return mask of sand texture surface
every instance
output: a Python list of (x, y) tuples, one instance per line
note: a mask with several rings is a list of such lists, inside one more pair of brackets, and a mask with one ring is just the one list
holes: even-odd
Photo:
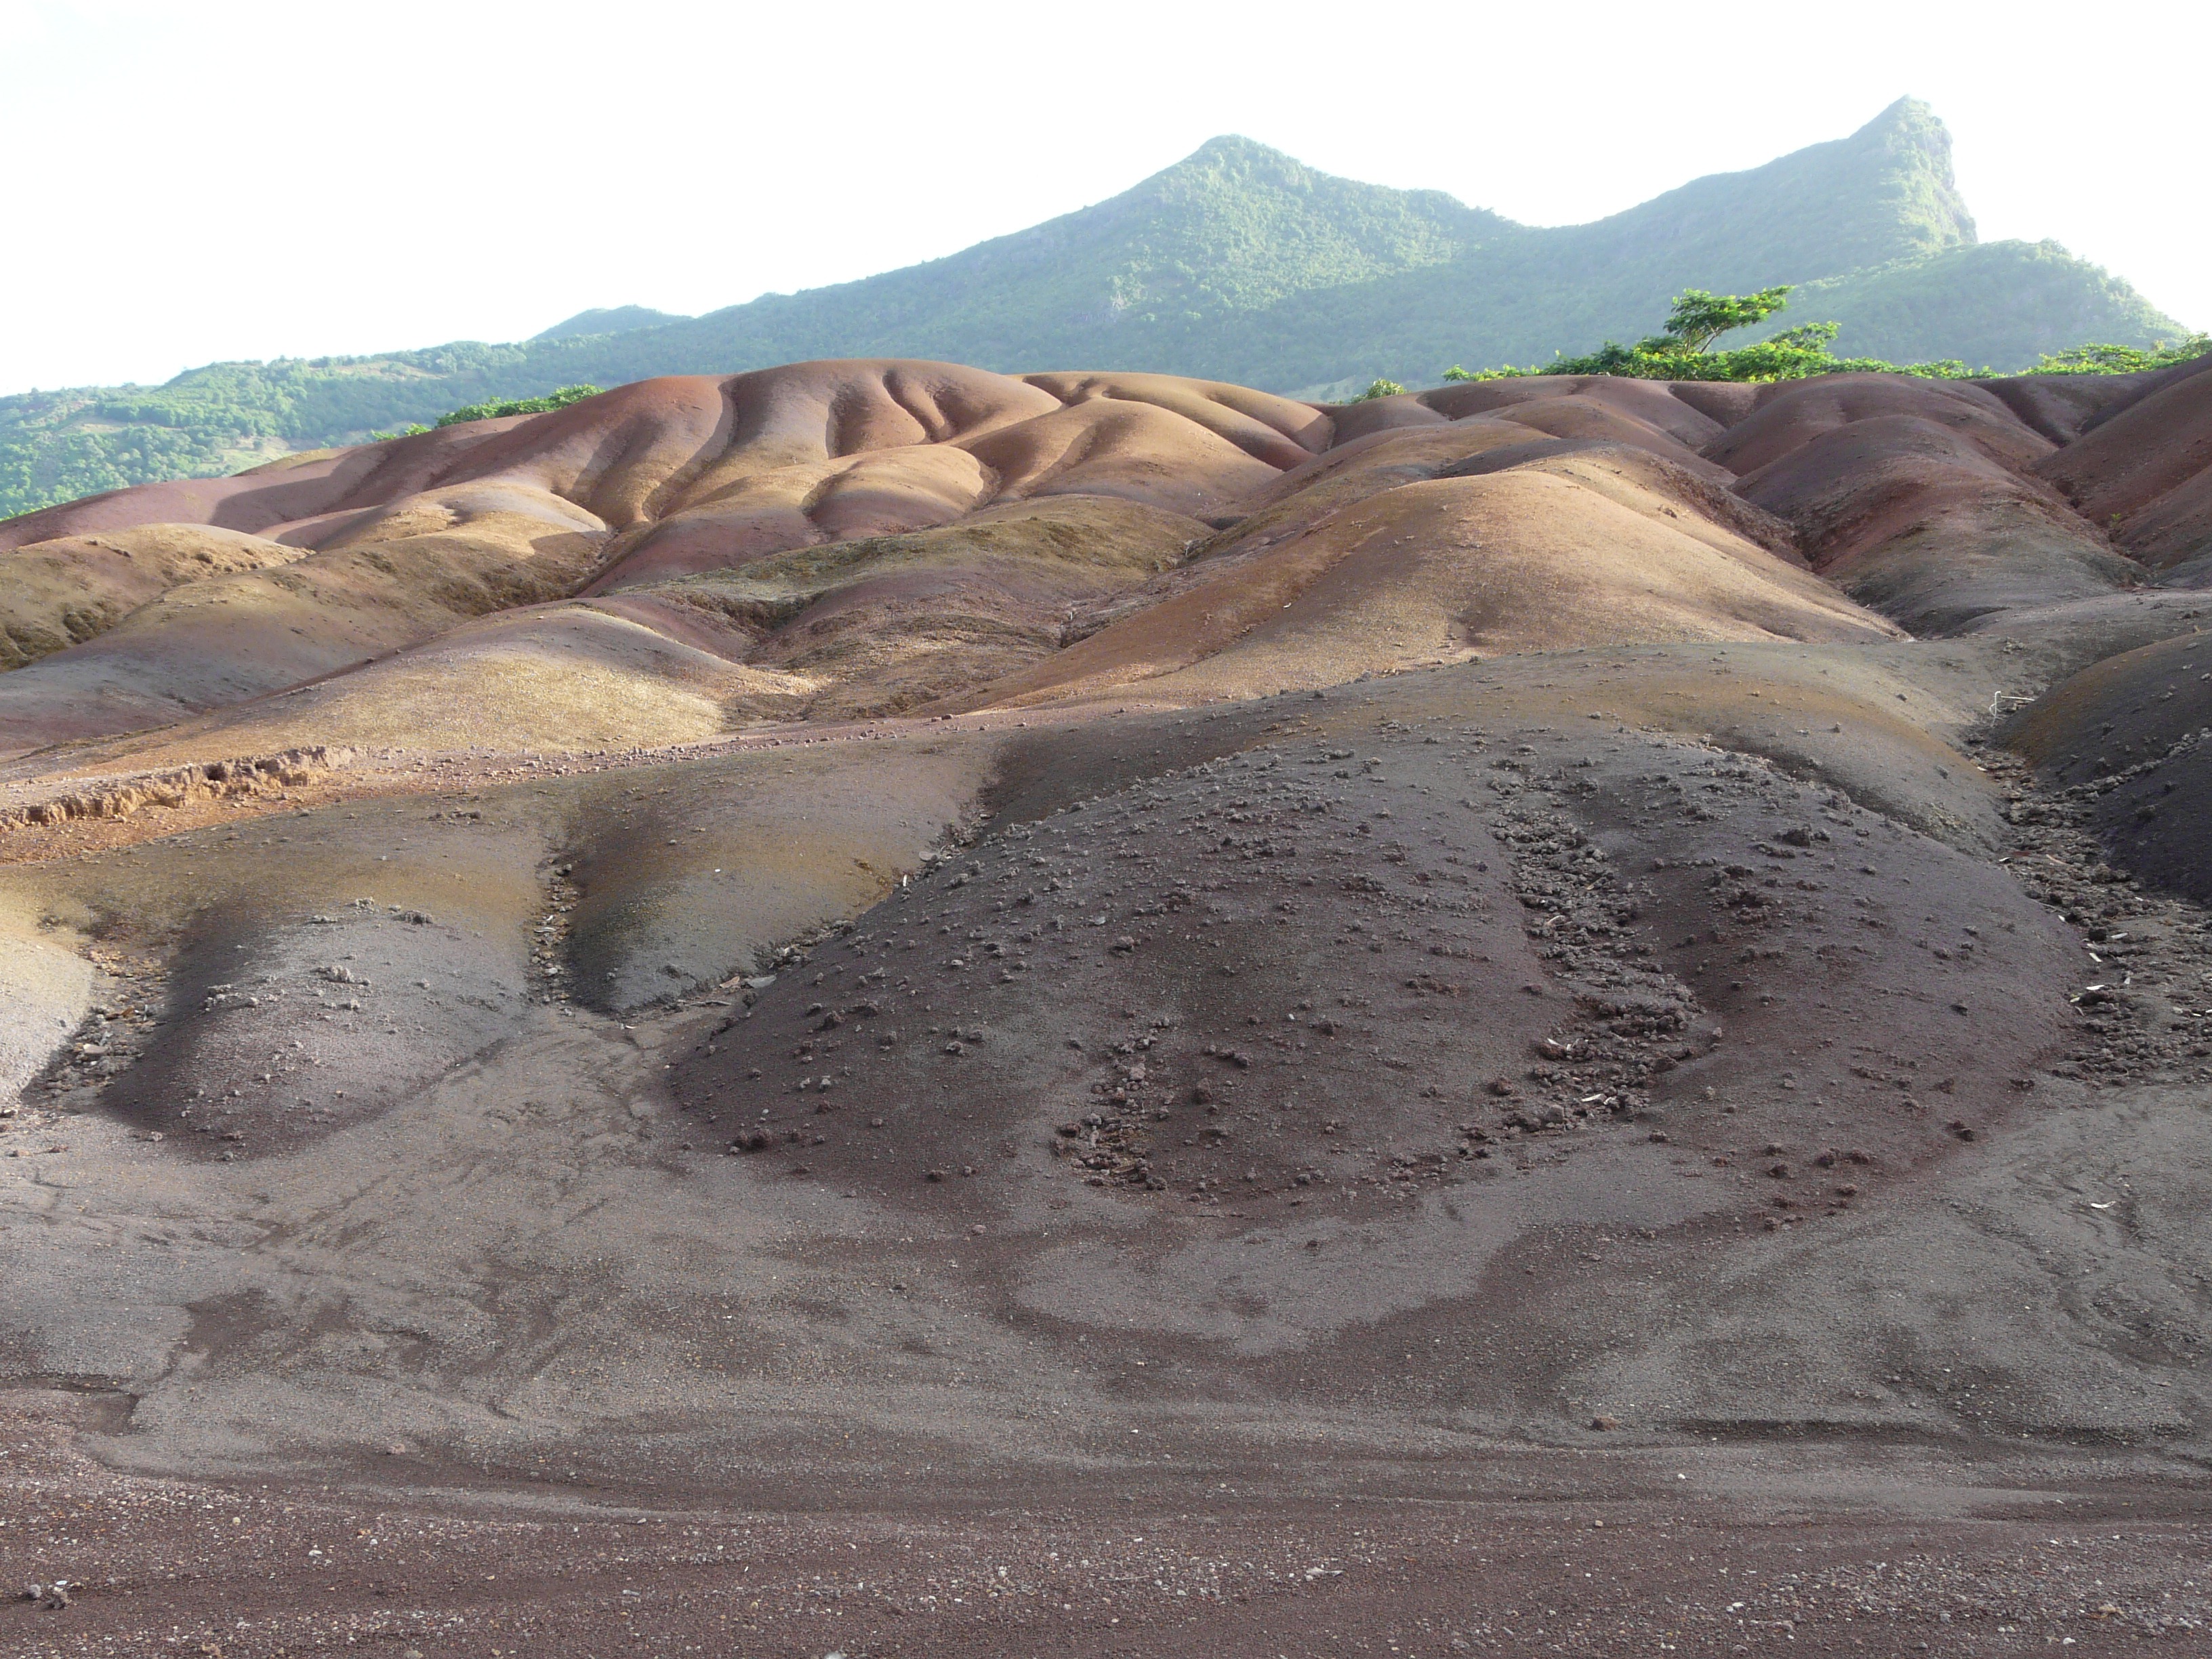
[(2212, 363), (2136, 377), (1936, 385), (1859, 375), (1758, 388), (1538, 376), (1326, 407), (1175, 377), (867, 361), (638, 383), (569, 407), (69, 504), (0, 528), (0, 1559), (39, 1595), (0, 1607), (0, 1646), (29, 1653), (661, 1654), (2129, 1652), (2206, 1640), (2203, 1468), (2212, 1449)]

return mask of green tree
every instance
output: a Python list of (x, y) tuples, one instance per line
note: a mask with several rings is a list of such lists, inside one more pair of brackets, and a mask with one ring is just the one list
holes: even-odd
[[(1676, 297), (1668, 315), (1664, 338), (1677, 343), (1680, 349), (1693, 355), (1703, 355), (1721, 335), (1759, 323), (1785, 307), (1791, 286), (1784, 285), (1761, 289), (1749, 295), (1716, 295), (1699, 289), (1686, 289)], [(1657, 343), (1656, 340), (1644, 343), (1647, 347)]]

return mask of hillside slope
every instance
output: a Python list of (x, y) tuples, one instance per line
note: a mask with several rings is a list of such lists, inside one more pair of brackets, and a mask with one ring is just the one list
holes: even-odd
[[(1783, 1515), (1806, 1562), (1812, 1516), (1889, 1506), (1928, 1549), (1929, 1504), (1884, 1484), (1908, 1468), (1971, 1510), (2104, 1532), (2130, 1471), (2198, 1510), (2212, 1434), (2212, 358), (2087, 383), (1841, 374), (1769, 386), (1543, 375), (1322, 406), (1212, 380), (858, 359), (638, 382), (571, 404), (65, 505), (1, 526), (0, 817), (0, 1394), (114, 1402), (83, 1450), (145, 1475), (247, 1480), (334, 1560), (312, 1587), (454, 1586), (447, 1533), (331, 1528), (319, 1488), (532, 1504), (525, 1534), (649, 1503), (705, 1512), (855, 1493), (890, 1522), (956, 1498), (1006, 1532), (1012, 1504), (1103, 1500), (1134, 1538), (1142, 1502), (1225, 1522), (1322, 1494), (1366, 1529), (1417, 1504), (1496, 1549), (1474, 1502), (1571, 1516), (1587, 1555), (1672, 1535), (1732, 1565), (1711, 1653), (1748, 1638), (1741, 1517)], [(864, 1596), (844, 1548), (790, 1652), (1127, 1652), (1133, 1613), (1098, 1643), (975, 1641)], [(23, 1572), (88, 1574), (85, 1539), (144, 1539), (141, 1480), (105, 1529), (82, 1522), (99, 1469), (27, 1487), (12, 1430), (0, 1506)], [(1805, 1655), (1911, 1652), (1975, 1624), (1899, 1615), (1889, 1580)], [(224, 1652), (302, 1651), (294, 1582), (226, 1580)], [(726, 1652), (760, 1556), (741, 1544), (684, 1639), (640, 1650)], [(86, 1616), (177, 1625), (143, 1561), (80, 1598)], [(586, 1636), (532, 1641), (550, 1659), (605, 1653), (606, 1606), (644, 1618), (610, 1580)], [(1350, 1652), (1349, 1643), (1181, 1639), (1141, 1651)], [(391, 1537), (428, 1537), (440, 1561), (398, 1578)], [(246, 1506), (170, 1505), (229, 1537)]]
[(1381, 374), (1410, 384), (1433, 383), (1449, 364), (1532, 363), (1648, 331), (1682, 287), (1739, 291), (1779, 282), (1810, 284), (1788, 319), (1841, 321), (1840, 351), (1908, 361), (1951, 356), (2008, 370), (2087, 339), (2144, 343), (2185, 331), (2122, 283), (2050, 243), (1980, 245), (1952, 174), (1948, 133), (1927, 106), (1905, 99), (1854, 134), (1741, 173), (1707, 177), (1591, 225), (1531, 228), (1435, 191), (1403, 191), (1329, 176), (1247, 138), (1224, 137), (1114, 198), (938, 260), (799, 295), (772, 295), (700, 317), (660, 320), (641, 307), (584, 313), (516, 345), (465, 343), (386, 356), (210, 365), (157, 388), (87, 388), (0, 398), (0, 514), (162, 477), (220, 475), (289, 451), (359, 441), (492, 397), (537, 395), (580, 380), (609, 386), (660, 374), (728, 374), (811, 358), (923, 356), (1014, 373), (1067, 363), (1108, 363), (1325, 397)]

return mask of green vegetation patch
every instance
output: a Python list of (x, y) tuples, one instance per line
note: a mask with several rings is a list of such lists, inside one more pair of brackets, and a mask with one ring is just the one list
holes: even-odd
[[(1841, 325), (1831, 320), (1802, 325), (1748, 345), (1723, 351), (1712, 349), (1721, 336), (1762, 322), (1785, 307), (1792, 287), (1781, 284), (1747, 295), (1718, 295), (1691, 289), (1675, 297), (1663, 331), (1631, 346), (1608, 340), (1593, 352), (1531, 368), (1504, 366), (1471, 372), (1455, 364), (1442, 376), (1449, 383), (1540, 375), (1602, 375), (1664, 380), (1766, 382), (1844, 373), (1887, 373), (1937, 379), (1990, 379), (1998, 372), (1952, 359), (1901, 364), (1875, 357), (1836, 356), (1831, 349)], [(2212, 337), (2199, 333), (2174, 342), (2141, 346), (2107, 343), (2087, 344), (2042, 356), (2039, 363), (2021, 372), (2028, 374), (2132, 374), (2187, 362), (2212, 352)], [(1363, 397), (1383, 395), (1371, 387)]]
[(601, 393), (602, 388), (587, 383), (562, 386), (546, 395), (532, 398), (494, 399), (455, 409), (436, 420), (435, 426), (441, 428), (485, 419), (551, 412)]

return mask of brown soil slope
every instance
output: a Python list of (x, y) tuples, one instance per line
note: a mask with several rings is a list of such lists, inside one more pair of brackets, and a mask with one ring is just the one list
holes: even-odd
[(1887, 631), (1822, 582), (1725, 530), (1684, 514), (1663, 496), (1594, 457), (1575, 455), (1487, 475), (1409, 483), (1337, 512), (1300, 535), (1209, 554), (1178, 573), (1171, 592), (1026, 672), (970, 698), (964, 706), (1014, 706), (1144, 684), (1146, 696), (1196, 702), (1338, 684), (1367, 674), (1494, 653), (1677, 640), (1883, 638)]
[[(1728, 494), (1728, 474), (1693, 453), (1720, 425), (1662, 387), (1586, 380), (1468, 387), (1330, 412), (1237, 388), (1143, 375), (1038, 375), (1018, 380), (933, 364), (828, 363), (737, 377), (644, 382), (547, 416), (475, 423), (228, 481), (200, 501), (207, 515), (307, 552), (281, 575), (238, 575), (142, 605), (108, 634), (0, 682), (0, 744), (16, 750), (160, 724), (380, 664), (358, 688), (319, 691), (295, 708), (244, 715), (238, 747), (277, 747), (285, 718), (302, 716), (289, 742), (369, 742), (374, 731), (438, 732), (444, 745), (518, 717), (517, 741), (549, 742), (567, 725), (569, 747), (709, 735), (726, 726), (811, 712), (867, 714), (969, 694), (1170, 589), (1127, 594), (1119, 566), (1146, 575), (1220, 526), (1211, 574), (1243, 590), (1234, 556), (1304, 532), (1304, 557), (1369, 531), (1328, 520), (1365, 499), (1520, 445), (1516, 465), (1596, 447), (1620, 457), (1583, 480), (1635, 477), (1665, 501), (1620, 500), (1630, 511), (1786, 548), (1789, 536)], [(1569, 605), (1492, 615), (1474, 589), (1407, 618), (1387, 599), (1338, 624), (1320, 662), (1285, 677), (1270, 659), (1231, 671), (1228, 685), (1322, 681), (1486, 650), (1638, 638), (1753, 637), (1768, 605), (1656, 558), (1646, 599)], [(994, 527), (996, 553), (923, 571), (898, 555), (868, 582), (817, 594), (802, 617), (776, 572), (744, 579), (775, 592), (664, 587), (825, 544), (853, 568), (882, 538), (945, 529), (969, 519), (1036, 528), (1030, 554)], [(459, 623), (578, 592), (628, 599), (619, 616), (661, 643), (607, 624), (550, 617), (445, 639)], [(435, 663), (466, 665), (490, 650), (493, 709), (448, 708)], [(1579, 552), (1573, 540), (1519, 550), (1478, 582), (1494, 593)], [(39, 516), (41, 531), (128, 517), (127, 493)], [(1045, 503), (1087, 523), (1078, 578)], [(1578, 533), (1593, 545), (1608, 537), (1601, 489), (1557, 497), (1599, 517)], [(1486, 499), (1526, 487), (1468, 483), (1454, 494)], [(177, 486), (143, 493), (148, 508), (177, 510)], [(1595, 595), (1610, 580), (1600, 564), (1569, 584)], [(641, 670), (604, 665), (586, 636)], [(1413, 497), (1374, 510), (1413, 512)]]
[(2086, 804), (2117, 864), (2207, 904), (2212, 900), (2212, 639), (2200, 620), (2186, 633), (2107, 658), (2066, 680), (2022, 714), (2010, 738), (2052, 779)]
[(766, 555), (726, 570), (501, 612), (284, 696), (182, 723), (152, 739), (102, 745), (145, 765), (206, 751), (258, 752), (311, 744), (375, 746), (398, 733), (430, 750), (592, 750), (713, 738), (732, 726), (803, 718), (867, 718), (900, 713), (1051, 656), (1084, 609), (1127, 593), (1179, 562), (1206, 527), (1176, 514), (1105, 496), (1072, 495), (988, 507), (952, 526)]
[(594, 566), (604, 526), (553, 497), (518, 504), (506, 493), (469, 488), (446, 501), (420, 496), (376, 520), (399, 532), (385, 538), (358, 521), (333, 528), (333, 549), (276, 565), (172, 587), (86, 644), (54, 653), (0, 679), (0, 753), (165, 722), (194, 711), (267, 694), (367, 662), (475, 617), (571, 592)]
[(1997, 388), (1877, 375), (1846, 375), (1761, 389), (1756, 411), (1707, 448), (1708, 456), (1737, 471), (1742, 495), (1795, 525), (1815, 567), (1860, 600), (1923, 635), (1957, 633), (1994, 613), (2112, 592), (2139, 578), (2140, 570), (2037, 475), (2054, 453), (2051, 438), (2022, 421)]
[(66, 538), (17, 550), (0, 565), (0, 669), (12, 669), (92, 637), (177, 586), (297, 561), (304, 550), (210, 526), (141, 525), (103, 537)]
[(2114, 538), (2154, 570), (2169, 573), (2167, 580), (2198, 588), (2212, 583), (2212, 376), (2203, 365), (2185, 365), (2186, 374), (2168, 371), (2154, 389), (2112, 412), (2078, 441), (2042, 463), (2039, 470), (2064, 489), (2086, 518), (2108, 527)]
[[(377, 1516), (325, 1545), (398, 1592), (361, 1638), (432, 1649), (422, 1584), (370, 1561), (393, 1516), (447, 1501), (531, 1529), (633, 1504), (695, 1531), (860, 1504), (896, 1528), (962, 1505), (1004, 1534), (1009, 1504), (1113, 1516), (1121, 1539), (1239, 1537), (1292, 1496), (1363, 1536), (1405, 1504), (1494, 1540), (1477, 1495), (1657, 1549), (1694, 1491), (1734, 1528), (1861, 1504), (1884, 1525), (2016, 1511), (2048, 1539), (2089, 1492), (2198, 1503), (2212, 1431), (2208, 1256), (2212, 669), (2192, 562), (2199, 376), (1941, 386), (1862, 377), (1765, 389), (1530, 377), (1329, 408), (1158, 376), (844, 362), (629, 386), (551, 415), (464, 426), (227, 480), (124, 493), (7, 526), (0, 592), (23, 663), (0, 674), (0, 1385), (73, 1401), (76, 1471), (0, 1487), (8, 1537), (106, 1481), (227, 1480), (279, 1506), (349, 1485)], [(774, 1626), (791, 1651), (1127, 1650), (1140, 1616), (1126, 1597), (1084, 1637), (930, 1622), (972, 1589), (866, 1565), (907, 1611), (878, 1609), (854, 1576)], [(665, 1626), (671, 1644), (753, 1650), (769, 1613), (703, 1601)], [(306, 1627), (241, 1603), (210, 1646), (297, 1651)], [(77, 1577), (85, 1534), (44, 1531), (23, 1580)], [(1290, 1622), (1221, 1637), (1222, 1651), (1338, 1650)], [(1459, 1639), (1538, 1651), (1518, 1565), (1513, 1611)], [(1715, 1651), (1809, 1632), (1729, 1607)], [(975, 1606), (1024, 1606), (1035, 1583), (994, 1559)], [(1334, 1567), (1285, 1557), (1278, 1576), (1303, 1609)], [(1109, 1559), (1067, 1519), (1040, 1559)], [(2085, 1652), (2108, 1632), (2092, 1603), (2063, 1622)], [(509, 1600), (483, 1647), (530, 1647)], [(1392, 1639), (1452, 1652), (1449, 1620)], [(606, 1651), (580, 1623), (546, 1650)]]

